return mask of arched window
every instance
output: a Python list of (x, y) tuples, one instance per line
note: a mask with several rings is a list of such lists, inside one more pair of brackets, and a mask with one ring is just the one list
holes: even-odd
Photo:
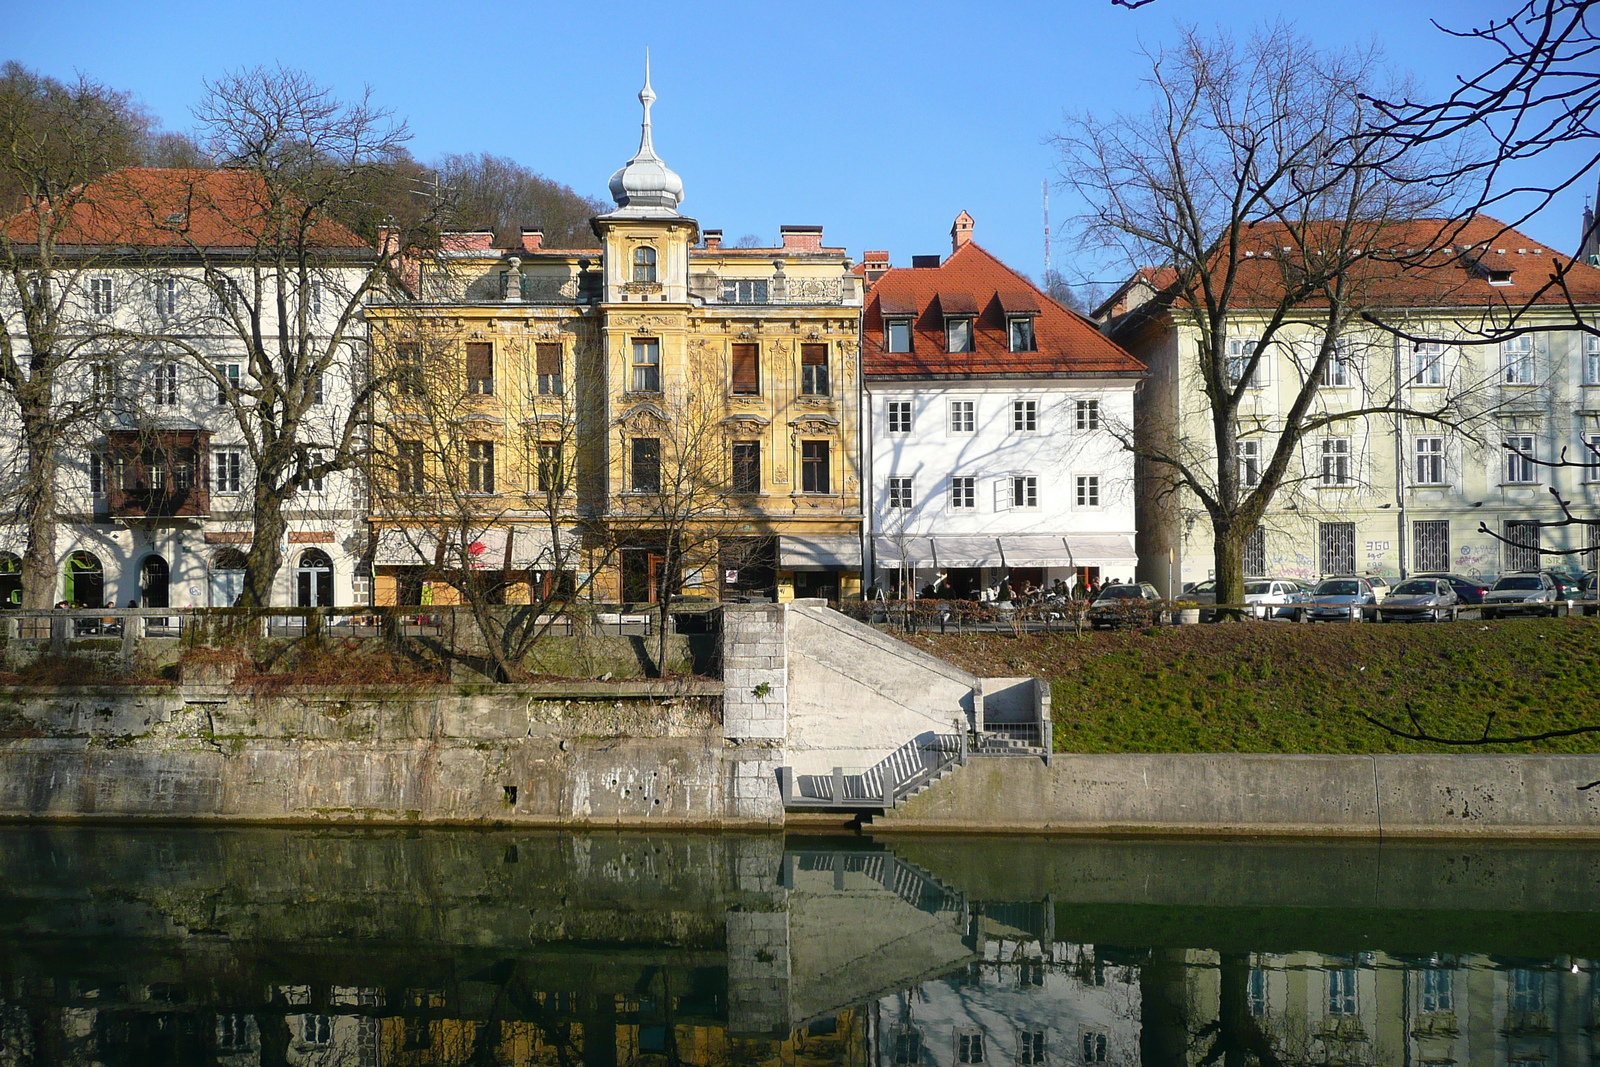
[(165, 608), (169, 606), (169, 567), (167, 562), (161, 555), (151, 554), (142, 559), (139, 572), (140, 594), (140, 607), (149, 608)]
[(310, 548), (301, 553), (296, 568), (296, 607), (329, 607), (334, 606), (332, 561), (328, 555), (320, 549)]
[(95, 608), (104, 607), (104, 571), (100, 560), (92, 552), (78, 551), (70, 555), (66, 563), (63, 586), (64, 592), (63, 598), (69, 606), (79, 606)]
[(209, 607), (235, 607), (243, 591), (247, 559), (244, 553), (236, 548), (224, 548), (215, 555), (210, 566)]
[(657, 278), (657, 252), (653, 246), (643, 245), (635, 249), (633, 255), (633, 282), (655, 282)]

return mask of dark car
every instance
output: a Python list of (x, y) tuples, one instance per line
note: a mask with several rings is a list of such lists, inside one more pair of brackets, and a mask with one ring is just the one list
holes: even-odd
[(1160, 621), (1162, 597), (1150, 583), (1129, 583), (1103, 587), (1088, 609), (1087, 618), (1092, 628), (1113, 627), (1120, 624), (1148, 624)]
[(1216, 579), (1207, 579), (1200, 582), (1186, 584), (1180, 599), (1200, 606), (1200, 622), (1210, 622), (1215, 613), (1210, 609), (1216, 604)]
[(1583, 594), (1583, 577), (1566, 572), (1553, 570), (1542, 571), (1554, 584), (1556, 591), (1556, 600), (1561, 601), (1579, 599)]
[(1449, 582), (1463, 605), (1481, 605), (1493, 582), (1447, 573), (1437, 574), (1417, 574), (1413, 578), (1425, 578), (1442, 579)]

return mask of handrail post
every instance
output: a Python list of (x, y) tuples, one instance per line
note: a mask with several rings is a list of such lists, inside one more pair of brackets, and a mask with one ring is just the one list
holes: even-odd
[(896, 791), (894, 779), (887, 766), (881, 777), (883, 809), (888, 810), (895, 807), (896, 800)]
[(835, 766), (832, 772), (832, 782), (833, 800), (836, 805), (842, 805), (845, 799), (845, 793), (843, 767)]

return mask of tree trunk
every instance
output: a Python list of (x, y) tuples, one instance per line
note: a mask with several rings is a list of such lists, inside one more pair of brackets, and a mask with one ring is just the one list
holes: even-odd
[(56, 436), (47, 405), (40, 411), (36, 401), (24, 403), (22, 418), (27, 464), (23, 494), (23, 507), (26, 529), (26, 544), (22, 566), (23, 606), (31, 608), (50, 608), (60, 599), (57, 565), (57, 491), (55, 473)]
[(246, 560), (244, 587), (238, 606), (256, 608), (270, 606), (276, 577), (283, 563), (283, 546), (287, 525), (283, 512), (283, 499), (269, 488), (269, 483), (264, 473), (259, 477), (254, 494), (252, 514), (254, 526), (250, 548)]
[[(1215, 585), (1215, 604), (1220, 605), (1242, 605), (1244, 594), (1243, 549), (1247, 534), (1244, 528), (1234, 524), (1214, 523), (1213, 530)], [(1243, 617), (1238, 611), (1217, 613), (1217, 618), (1237, 621)]]

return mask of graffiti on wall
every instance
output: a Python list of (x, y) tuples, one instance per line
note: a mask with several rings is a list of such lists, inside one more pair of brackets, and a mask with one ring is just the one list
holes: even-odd
[(1458, 547), (1453, 568), (1454, 572), (1464, 576), (1478, 578), (1494, 572), (1496, 552), (1492, 546), (1481, 544), (1463, 544)]

